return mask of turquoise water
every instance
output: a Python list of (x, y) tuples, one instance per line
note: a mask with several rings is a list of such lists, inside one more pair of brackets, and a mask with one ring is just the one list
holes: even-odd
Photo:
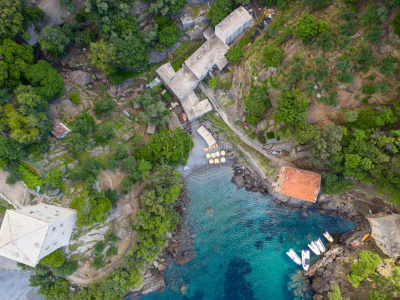
[[(323, 238), (322, 232), (327, 230), (332, 234), (345, 232), (353, 228), (354, 224), (350, 221), (337, 217), (324, 216), (317, 213), (311, 214), (307, 220), (301, 219), (299, 211), (293, 211), (273, 205), (271, 196), (266, 197), (258, 193), (251, 194), (243, 189), (237, 190), (236, 186), (230, 182), (233, 172), (224, 175), (203, 183), (189, 179), (187, 187), (191, 194), (191, 204), (188, 208), (188, 220), (191, 225), (197, 254), (195, 258), (186, 264), (169, 266), (165, 273), (167, 288), (163, 293), (153, 293), (143, 299), (149, 300), (186, 299), (293, 299), (293, 295), (288, 292), (287, 285), (289, 276), (301, 267), (294, 264), (285, 253), (291, 247), (299, 254), (302, 249), (306, 249), (309, 239)], [(179, 290), (185, 284), (189, 285), (186, 296), (182, 295)], [(210, 215), (211, 207), (214, 211), (213, 216)], [(217, 171), (207, 170), (212, 173)], [(316, 258), (315, 254), (312, 259)]]

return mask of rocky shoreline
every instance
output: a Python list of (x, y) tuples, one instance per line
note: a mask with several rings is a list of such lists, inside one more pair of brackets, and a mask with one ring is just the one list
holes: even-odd
[(340, 236), (337, 244), (332, 245), (330, 249), (322, 257), (312, 264), (307, 273), (300, 270), (291, 275), (288, 284), (288, 289), (293, 293), (294, 299), (303, 299), (313, 297), (314, 300), (328, 300), (327, 293), (331, 290), (333, 285), (339, 285), (344, 294), (352, 289), (351, 285), (347, 278), (351, 270), (348, 261), (350, 256), (359, 253), (361, 249), (352, 247), (352, 242), (369, 231), (369, 225), (367, 220), (364, 215), (357, 211), (350, 201), (352, 199), (343, 199), (335, 195), (319, 195), (316, 204), (288, 197), (283, 196), (274, 191), (273, 179), (269, 178), (261, 179), (257, 173), (253, 171), (242, 161), (238, 159), (233, 165), (234, 175), (231, 181), (239, 188), (244, 188), (250, 192), (259, 192), (264, 195), (270, 194), (274, 199), (271, 201), (276, 205), (291, 210), (300, 211), (302, 219), (307, 219), (309, 214), (316, 212), (324, 215), (339, 216), (352, 221), (357, 225), (355, 229)]
[[(132, 299), (138, 299), (147, 294), (154, 292), (161, 292), (166, 289), (166, 285), (163, 273), (163, 271), (167, 269), (168, 265), (175, 263), (178, 264), (184, 264), (186, 263), (195, 257), (193, 242), (193, 237), (191, 236), (190, 229), (187, 219), (185, 218), (186, 212), (186, 206), (191, 204), (189, 194), (186, 188), (186, 181), (182, 180), (182, 187), (181, 192), (174, 204), (174, 209), (179, 215), (179, 222), (174, 232), (169, 234), (167, 243), (165, 248), (161, 250), (156, 259), (145, 270), (142, 274), (143, 283), (125, 297)], [(188, 286), (184, 284), (177, 288), (182, 294), (186, 293)]]

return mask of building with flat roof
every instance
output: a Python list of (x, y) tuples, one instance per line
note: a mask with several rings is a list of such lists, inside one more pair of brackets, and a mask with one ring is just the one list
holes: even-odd
[(201, 101), (194, 99), (195, 96), (193, 91), (204, 78), (212, 68), (216, 67), (221, 71), (229, 64), (225, 56), (229, 49), (228, 44), (241, 34), (244, 30), (250, 26), (252, 19), (251, 15), (243, 7), (239, 7), (216, 26), (215, 35), (212, 29), (208, 29), (203, 33), (207, 41), (202, 45), (186, 60), (184, 65), (179, 70), (175, 72), (170, 62), (159, 67), (156, 71), (158, 75), (167, 87), (181, 102), (189, 121), (193, 120), (212, 110), (210, 102), (206, 99)]
[(367, 218), (371, 226), (371, 237), (373, 237), (378, 247), (388, 256), (396, 258), (400, 257), (400, 215), (396, 214), (390, 214), (380, 213), (372, 217)]
[(202, 80), (215, 65), (221, 70), (227, 65), (227, 61), (225, 56), (229, 49), (229, 46), (215, 36), (213, 36), (202, 45), (185, 61), (185, 65), (194, 73), (199, 80)]
[(308, 171), (287, 166), (282, 166), (279, 175), (278, 183), (277, 181), (276, 185), (275, 190), (282, 195), (306, 201), (315, 203), (320, 192), (321, 176), (316, 173)]
[(252, 21), (252, 17), (246, 9), (241, 6), (235, 10), (215, 26), (215, 35), (226, 44), (228, 45), (232, 42), (242, 33), (249, 27)]
[(76, 211), (72, 209), (55, 206), (43, 203), (37, 205), (17, 210), (7, 210), (0, 230), (0, 255), (21, 263), (34, 267), (41, 259), (59, 248), (68, 245), (76, 220)]

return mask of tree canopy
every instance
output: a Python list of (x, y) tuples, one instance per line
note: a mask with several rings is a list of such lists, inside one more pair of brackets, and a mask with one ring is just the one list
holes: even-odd
[(278, 103), (277, 110), (273, 115), (275, 122), (283, 122), (291, 125), (295, 125), (299, 122), (304, 120), (306, 116), (308, 107), (309, 105), (309, 101), (305, 94), (296, 88), (295, 90), (291, 91), (284, 91), (281, 95)]

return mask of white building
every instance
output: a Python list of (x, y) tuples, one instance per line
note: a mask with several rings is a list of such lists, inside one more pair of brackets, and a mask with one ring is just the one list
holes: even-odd
[(228, 45), (232, 42), (242, 33), (249, 27), (252, 21), (252, 17), (246, 9), (241, 6), (235, 10), (215, 26), (215, 35), (226, 44)]
[(61, 247), (68, 245), (76, 220), (76, 212), (75, 210), (42, 203), (37, 205), (17, 210), (7, 210), (0, 230), (0, 255), (33, 267), (38, 263), (40, 259), (46, 256)]
[(205, 78), (209, 71), (215, 67), (221, 71), (227, 66), (228, 62), (225, 56), (229, 49), (228, 45), (251, 25), (252, 19), (251, 15), (243, 7), (239, 7), (228, 16), (215, 27), (215, 32), (210, 28), (203, 33), (207, 41), (202, 45), (186, 60), (184, 65), (176, 72), (169, 62), (155, 70), (166, 86), (181, 102), (189, 121), (196, 119), (212, 110), (211, 103), (206, 99), (199, 101), (193, 92), (200, 82)]

